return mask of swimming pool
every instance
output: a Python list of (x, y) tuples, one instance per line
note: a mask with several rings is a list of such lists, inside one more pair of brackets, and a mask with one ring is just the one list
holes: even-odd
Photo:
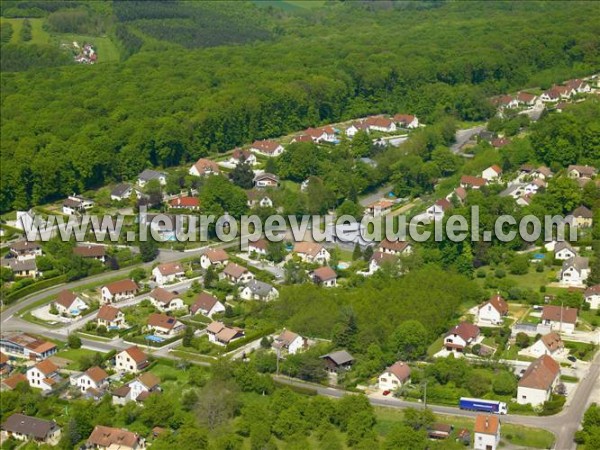
[(159, 336), (152, 335), (149, 335), (145, 336), (145, 339), (150, 341), (153, 342), (160, 343), (164, 341), (165, 339)]

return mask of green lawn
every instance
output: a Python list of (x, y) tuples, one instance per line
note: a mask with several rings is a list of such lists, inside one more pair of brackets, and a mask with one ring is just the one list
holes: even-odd
[[(43, 18), (30, 18), (29, 20), (32, 26), (32, 39), (25, 43), (40, 44), (47, 44), (50, 40), (50, 36), (43, 28)], [(17, 44), (22, 42), (20, 38), (20, 32), (24, 18), (2, 18), (1, 21), (10, 23), (13, 28), (13, 34), (10, 43), (14, 43)]]
[(63, 350), (58, 352), (55, 356), (73, 361), (65, 369), (72, 370), (80, 370), (79, 365), (79, 361), (84, 357), (88, 356), (92, 356), (96, 353), (103, 353), (81, 348), (79, 349), (69, 349)]
[(432, 357), (435, 354), (441, 350), (442, 350), (443, 346), (444, 337), (440, 337), (434, 341), (429, 347), (427, 351), (428, 356)]

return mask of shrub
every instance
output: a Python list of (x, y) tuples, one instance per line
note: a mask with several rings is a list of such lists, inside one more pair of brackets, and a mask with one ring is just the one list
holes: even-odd
[(506, 272), (502, 269), (496, 269), (494, 274), (496, 278), (502, 279), (503, 278), (506, 276)]

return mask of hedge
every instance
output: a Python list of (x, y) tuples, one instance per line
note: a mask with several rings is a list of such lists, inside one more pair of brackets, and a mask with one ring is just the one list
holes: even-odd
[(255, 340), (261, 337), (274, 333), (276, 330), (275, 326), (267, 329), (260, 330), (247, 334), (244, 338), (236, 340), (225, 347), (225, 352), (230, 352), (239, 348), (246, 344)]
[(60, 276), (36, 282), (14, 292), (12, 292), (4, 297), (2, 301), (6, 304), (9, 304), (25, 296), (62, 283), (66, 282), (67, 278), (66, 275), (60, 275)]

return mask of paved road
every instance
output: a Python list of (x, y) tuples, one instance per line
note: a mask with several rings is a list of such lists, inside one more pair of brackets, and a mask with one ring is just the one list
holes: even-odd
[(459, 153), (464, 145), (474, 136), (481, 131), (485, 129), (485, 125), (482, 125), (466, 129), (457, 130), (455, 137), (455, 143), (451, 146), (451, 150), (455, 153)]
[(364, 197), (359, 200), (360, 205), (366, 206), (375, 202), (385, 196), (391, 191), (393, 186), (391, 184), (382, 187), (375, 192), (368, 195)]

